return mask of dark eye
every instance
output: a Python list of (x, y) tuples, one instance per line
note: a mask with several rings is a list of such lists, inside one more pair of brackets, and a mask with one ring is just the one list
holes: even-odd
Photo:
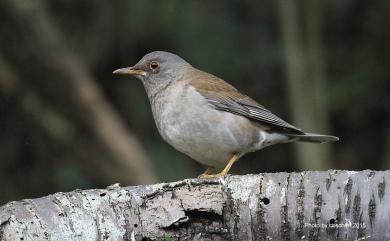
[(157, 61), (152, 61), (150, 64), (150, 68), (154, 70), (158, 68), (159, 64)]

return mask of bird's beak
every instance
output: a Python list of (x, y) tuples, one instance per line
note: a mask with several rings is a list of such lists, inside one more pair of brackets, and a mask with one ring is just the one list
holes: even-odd
[(135, 76), (140, 75), (145, 76), (146, 74), (146, 72), (142, 70), (134, 68), (135, 67), (128, 67), (126, 68), (121, 68), (114, 71), (113, 70), (113, 74), (129, 75), (133, 75)]

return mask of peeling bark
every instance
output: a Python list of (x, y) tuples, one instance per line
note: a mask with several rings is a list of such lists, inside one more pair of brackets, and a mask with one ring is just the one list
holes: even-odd
[(58, 193), (45, 197), (12, 202), (0, 207), (0, 240), (390, 240), (390, 192), (389, 187), (390, 171), (374, 171), (368, 170), (359, 172), (331, 170), (322, 172), (278, 173), (238, 176), (228, 176), (224, 178), (211, 180), (187, 179), (182, 181), (144, 186), (122, 187), (115, 185), (103, 189), (87, 190), (77, 190), (67, 193)]

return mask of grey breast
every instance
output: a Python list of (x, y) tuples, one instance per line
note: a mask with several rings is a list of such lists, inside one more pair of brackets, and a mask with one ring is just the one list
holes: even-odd
[(185, 153), (194, 159), (204, 164), (221, 166), (226, 164), (233, 152), (247, 152), (254, 144), (258, 139), (258, 132), (255, 126), (246, 118), (229, 113), (217, 110), (210, 106), (205, 98), (198, 93), (194, 88), (184, 81), (178, 81), (173, 83), (152, 102), (152, 108), (157, 127), (163, 139), (180, 151)]

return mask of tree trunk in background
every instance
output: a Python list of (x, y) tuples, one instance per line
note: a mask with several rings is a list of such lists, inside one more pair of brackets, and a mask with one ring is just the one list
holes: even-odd
[(390, 127), (387, 132), (387, 136), (386, 145), (386, 149), (383, 160), (384, 160), (383, 165), (383, 169), (389, 169), (390, 167)]
[[(321, 0), (306, 0), (303, 19), (305, 24), (300, 23), (300, 17), (299, 10), (300, 6), (299, 1), (289, 0), (279, 0), (279, 15), (285, 53), (287, 78), (287, 88), (289, 99), (290, 107), (294, 124), (309, 132), (328, 134), (328, 112), (326, 106), (326, 98), (324, 97), (325, 85), (325, 70), (323, 53), (322, 36), (323, 25), (322, 20), (323, 5)], [(317, 145), (297, 144), (298, 157), (300, 168), (304, 170), (322, 170), (330, 167), (331, 153), (329, 145)], [(301, 26), (306, 24), (306, 35)]]
[(71, 90), (71, 93), (64, 93), (64, 100), (69, 98), (69, 102), (76, 103), (73, 108), (80, 114), (84, 123), (98, 139), (107, 149), (113, 155), (113, 159), (120, 168), (119, 174), (123, 174), (122, 179), (129, 183), (151, 183), (156, 182), (157, 178), (151, 165), (138, 141), (126, 128), (121, 119), (113, 108), (106, 100), (100, 89), (95, 83), (94, 79), (81, 57), (71, 51), (66, 44), (64, 40), (65, 38), (55, 25), (53, 20), (45, 8), (44, 1), (38, 0), (20, 0), (16, 1), (10, 0), (4, 0), (1, 4), (6, 5), (16, 19), (32, 32), (31, 39), (41, 51), (35, 52), (37, 59), (51, 67), (64, 81), (60, 83), (65, 89)]
[(322, 172), (279, 173), (239, 176), (228, 176), (224, 178), (206, 180), (192, 179), (171, 183), (122, 188), (115, 185), (106, 189), (86, 190), (78, 190), (67, 193), (60, 193), (36, 199), (8, 203), (0, 208), (0, 240), (179, 240), (356, 240), (388, 240), (390, 236), (390, 171), (372, 171), (368, 170), (359, 172), (330, 170)]
[(49, 104), (42, 100), (37, 93), (25, 86), (23, 86), (16, 72), (6, 60), (0, 51), (0, 93), (6, 96), (18, 96), (17, 98), (22, 109), (33, 116), (41, 126), (48, 134), (56, 139), (69, 142), (73, 141), (76, 127), (59, 112)]

